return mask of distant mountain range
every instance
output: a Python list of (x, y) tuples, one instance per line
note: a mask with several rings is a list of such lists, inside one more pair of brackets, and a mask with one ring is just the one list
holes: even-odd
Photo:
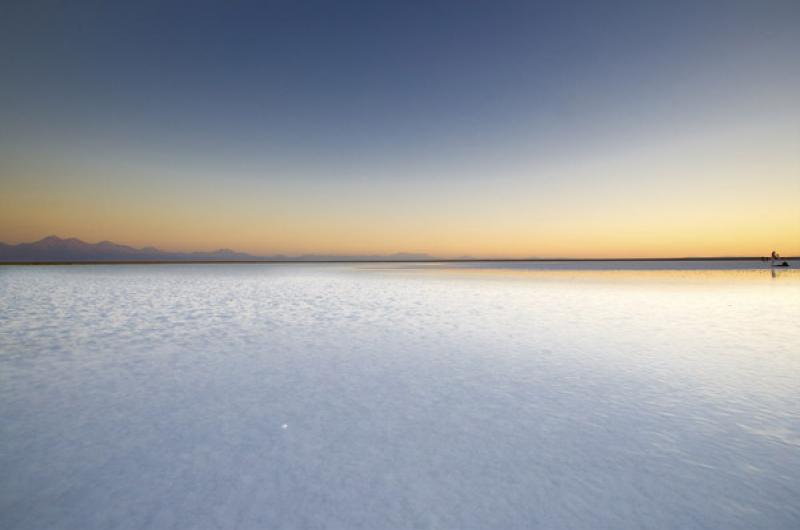
[(0, 262), (39, 262), (146, 261), (338, 261), (364, 261), (375, 260), (406, 261), (434, 259), (431, 255), (415, 253), (399, 253), (388, 255), (309, 255), (293, 256), (277, 255), (259, 256), (223, 249), (207, 252), (169, 252), (152, 247), (136, 248), (107, 241), (96, 243), (88, 243), (76, 238), (63, 239), (56, 236), (48, 236), (38, 241), (13, 245), (0, 243)]

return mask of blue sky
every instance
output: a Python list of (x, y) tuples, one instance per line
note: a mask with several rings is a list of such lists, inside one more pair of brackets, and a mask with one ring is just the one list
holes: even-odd
[[(241, 246), (254, 251), (427, 251), (435, 253), (538, 254), (579, 252), (589, 239), (609, 239), (592, 252), (624, 255), (652, 238), (665, 238), (674, 214), (702, 226), (702, 211), (714, 211), (718, 219), (740, 218), (748, 199), (779, 205), (785, 222), (800, 224), (800, 213), (785, 210), (800, 198), (798, 161), (800, 70), (800, 5), (796, 2), (196, 2), (33, 2), (5, 2), (0, 9), (0, 116), (3, 122), (0, 171), (16, 208), (5, 216), (0, 239), (17, 241), (51, 233), (173, 247)], [(615, 212), (620, 203), (659, 206), (653, 216), (639, 212), (651, 230), (617, 242)], [(649, 242), (643, 253), (693, 251), (699, 243), (679, 235), (663, 252)], [(776, 244), (793, 245), (800, 228), (776, 236)], [(220, 230), (191, 232), (211, 214)], [(156, 218), (170, 229), (146, 228), (143, 217)], [(756, 187), (765, 167), (773, 190)], [(724, 226), (713, 225), (705, 239), (717, 241)], [(575, 223), (565, 226), (558, 212), (566, 212)], [(558, 232), (559, 246), (541, 235)], [(70, 218), (70, 205), (83, 215)]]

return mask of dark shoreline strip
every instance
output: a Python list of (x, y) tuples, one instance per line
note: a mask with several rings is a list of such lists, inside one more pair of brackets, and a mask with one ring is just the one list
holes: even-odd
[[(473, 259), (430, 259), (398, 260), (384, 259), (356, 260), (350, 259), (334, 260), (207, 260), (74, 260), (52, 261), (14, 261), (0, 262), (0, 266), (8, 265), (128, 265), (199, 264), (312, 264), (337, 263), (341, 264), (360, 263), (510, 263), (581, 263), (604, 262), (718, 262), (739, 261), (762, 261), (761, 257), (685, 257), (683, 258), (539, 258)], [(784, 257), (781, 261), (791, 261), (800, 259), (800, 257)]]

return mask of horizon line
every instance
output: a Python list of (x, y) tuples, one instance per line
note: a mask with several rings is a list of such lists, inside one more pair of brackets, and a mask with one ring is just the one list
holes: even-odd
[[(625, 257), (548, 257), (534, 256), (512, 257), (476, 257), (468, 254), (456, 257), (438, 257), (427, 252), (405, 251), (398, 251), (386, 254), (326, 254), (321, 252), (300, 254), (294, 256), (280, 253), (259, 255), (244, 251), (222, 248), (211, 250), (166, 250), (150, 245), (138, 247), (105, 239), (92, 244), (78, 237), (62, 237), (52, 234), (30, 242), (10, 243), (0, 241), (0, 246), (14, 247), (22, 245), (31, 245), (52, 239), (63, 242), (74, 241), (90, 246), (109, 244), (138, 251), (155, 251), (159, 253), (182, 255), (173, 257), (156, 257), (137, 259), (91, 258), (83, 259), (74, 257), (63, 259), (55, 258), (36, 260), (27, 259), (7, 260), (0, 259), (0, 264), (10, 265), (59, 264), (152, 264), (175, 263), (333, 263), (376, 263), (497, 262), (614, 262), (705, 261), (723, 261), (760, 260), (769, 259), (769, 255), (709, 256)], [(197, 254), (214, 254), (227, 253), (243, 255), (248, 257), (233, 257), (226, 259), (217, 259), (207, 256), (191, 257)], [(781, 256), (780, 260), (799, 260), (800, 256)]]
[[(199, 260), (183, 259), (161, 260), (62, 260), (32, 261), (28, 260), (18, 261), (0, 261), (0, 266), (67, 265), (138, 265), (179, 264), (308, 264), (387, 263), (464, 263), (497, 262), (623, 262), (718, 261), (764, 261), (762, 256), (707, 256), (702, 257), (622, 258), (486, 258), (460, 259), (462, 258), (394, 259), (303, 259), (269, 260), (252, 259), (248, 260)], [(800, 260), (800, 256), (788, 256), (779, 258), (784, 261), (789, 260)]]

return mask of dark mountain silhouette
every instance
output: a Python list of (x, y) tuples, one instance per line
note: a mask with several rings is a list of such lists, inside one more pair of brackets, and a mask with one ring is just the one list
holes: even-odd
[(76, 238), (63, 239), (56, 236), (49, 236), (35, 242), (12, 245), (0, 243), (0, 261), (105, 261), (190, 260), (238, 260), (257, 259), (253, 256), (225, 249), (209, 252), (202, 252), (184, 253), (163, 251), (152, 247), (136, 248), (107, 241), (91, 244)]
[(137, 248), (107, 241), (91, 244), (76, 238), (63, 239), (56, 236), (49, 236), (35, 242), (12, 245), (0, 243), (0, 262), (34, 262), (153, 261), (307, 261), (386, 260), (403, 261), (433, 259), (428, 254), (399, 253), (388, 256), (371, 255), (367, 256), (305, 255), (293, 257), (282, 255), (257, 256), (228, 249), (223, 249), (207, 252), (175, 252), (163, 251), (153, 247)]

